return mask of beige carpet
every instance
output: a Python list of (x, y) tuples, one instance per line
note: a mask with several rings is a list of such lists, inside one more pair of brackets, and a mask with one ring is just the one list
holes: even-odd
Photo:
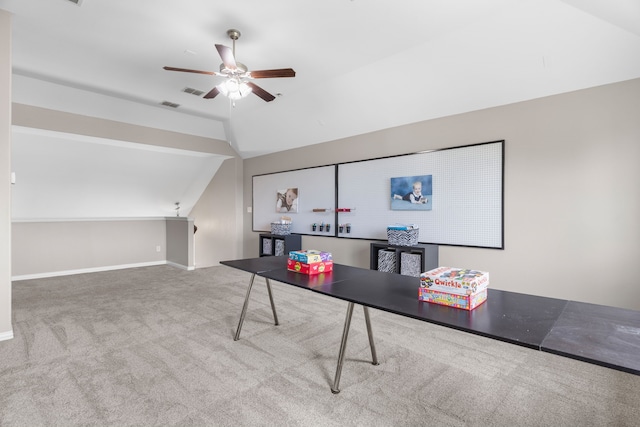
[(273, 281), (274, 296), (281, 325), (274, 327), (264, 281), (257, 278), (240, 342), (232, 341), (250, 275), (222, 266), (188, 272), (167, 266), (160, 266), (17, 282), (13, 284), (14, 339), (0, 342), (0, 426), (79, 425), (130, 426), (284, 425), (325, 426), (477, 426), (638, 426), (640, 422), (640, 377), (460, 332), (374, 310), (371, 314), (380, 366), (372, 366), (362, 311), (356, 306), (341, 382), (341, 394), (330, 393), (347, 303)]

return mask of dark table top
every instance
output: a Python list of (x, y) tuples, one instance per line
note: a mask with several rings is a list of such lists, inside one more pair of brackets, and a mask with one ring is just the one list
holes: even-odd
[(635, 374), (640, 376), (640, 312), (636, 311), (599, 305), (569, 301), (564, 311), (560, 315), (542, 344), (542, 350)]
[(370, 271), (366, 269), (351, 267), (339, 264), (334, 264), (333, 271), (314, 275), (308, 275), (286, 270), (286, 257), (284, 257), (284, 268), (275, 269), (261, 273), (260, 276), (288, 284), (309, 289), (313, 291), (340, 298), (333, 293), (337, 287), (337, 283), (358, 278)]
[(545, 337), (568, 301), (490, 289), (487, 301), (475, 309), (470, 311), (424, 302), (418, 300), (419, 278), (340, 265), (334, 265), (334, 272), (324, 274), (320, 277), (309, 276), (281, 269), (264, 272), (259, 275), (278, 281), (309, 289), (315, 292), (378, 309), (460, 330), (533, 348), (539, 349)]
[(252, 273), (259, 274), (270, 270), (286, 268), (287, 256), (266, 256), (264, 257), (236, 260), (220, 261), (221, 264)]
[(278, 257), (267, 257), (220, 262), (225, 265), (254, 273), (267, 278), (347, 301), (475, 334), (569, 357), (640, 375), (640, 312), (636, 311), (505, 291), (489, 289), (487, 301), (471, 311), (418, 301), (419, 278), (342, 265), (334, 263), (334, 271), (311, 276), (286, 270), (286, 256)]

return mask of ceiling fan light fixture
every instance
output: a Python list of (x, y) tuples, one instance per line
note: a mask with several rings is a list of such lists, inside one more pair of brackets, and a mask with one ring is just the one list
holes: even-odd
[(236, 79), (232, 78), (227, 80), (225, 84), (225, 88), (226, 88), (228, 93), (231, 93), (238, 92), (240, 87), (240, 82)]
[(220, 92), (225, 96), (233, 100), (241, 99), (247, 96), (252, 92), (252, 88), (248, 85), (246, 81), (235, 78), (230, 78), (223, 82), (219, 87)]

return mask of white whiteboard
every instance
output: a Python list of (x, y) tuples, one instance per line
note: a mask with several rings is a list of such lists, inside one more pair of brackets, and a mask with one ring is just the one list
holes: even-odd
[[(372, 240), (387, 240), (386, 229), (389, 224), (414, 224), (419, 226), (419, 243), (503, 249), (504, 245), (503, 210), (504, 140), (473, 145), (352, 162), (253, 176), (253, 231), (270, 231), (272, 223), (285, 214), (293, 219), (292, 233)], [(415, 177), (429, 176), (430, 190), (428, 210), (392, 210), (391, 178)], [(276, 213), (276, 195), (278, 190), (293, 187), (299, 189), (298, 213)], [(350, 224), (349, 233), (338, 231), (337, 224)], [(314, 223), (325, 225), (324, 229), (311, 230)], [(326, 230), (326, 224), (330, 224), (330, 231)], [(349, 212), (338, 212), (345, 208)], [(321, 213), (313, 210), (324, 209)]]
[[(352, 208), (351, 212), (339, 213), (339, 223), (351, 223), (351, 233), (340, 235), (346, 238), (359, 238), (387, 240), (386, 227), (393, 224), (416, 224), (420, 229), (419, 242), (437, 244), (497, 248), (503, 248), (503, 155), (504, 141), (490, 143), (342, 164), (338, 164), (338, 207)], [(431, 210), (391, 210), (391, 178), (414, 176), (431, 174), (432, 182)]]
[[(253, 176), (253, 231), (262, 231), (271, 232), (271, 222), (275, 222), (285, 215), (293, 220), (291, 229), (293, 233), (334, 236), (334, 227), (336, 195), (336, 165), (326, 166)], [(277, 193), (280, 189), (298, 188), (297, 212), (276, 212)], [(313, 222), (317, 224), (316, 231), (311, 230)], [(325, 209), (325, 212), (314, 212), (314, 210)], [(324, 230), (321, 232), (319, 226), (322, 222)], [(328, 233), (326, 224), (331, 224)]]

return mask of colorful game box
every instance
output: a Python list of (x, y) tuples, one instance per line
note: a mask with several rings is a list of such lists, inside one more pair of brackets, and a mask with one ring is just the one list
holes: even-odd
[(333, 269), (333, 261), (331, 260), (320, 262), (305, 263), (288, 258), (287, 263), (287, 270), (293, 271), (304, 274), (313, 275), (323, 273), (331, 272)]
[(476, 293), (488, 287), (489, 281), (489, 273), (476, 270), (445, 267), (440, 267), (420, 274), (420, 286), (428, 289), (460, 295), (466, 295)]
[(465, 269), (446, 267), (440, 267), (420, 274), (419, 300), (444, 305), (471, 310), (484, 302), (487, 297), (487, 290), (489, 282), (489, 273), (476, 270)]
[(446, 292), (436, 291), (421, 287), (419, 289), (419, 300), (442, 305), (468, 310), (472, 310), (474, 309), (486, 301), (487, 297), (488, 289), (486, 288), (474, 294), (466, 295), (459, 295)]
[(302, 250), (300, 251), (293, 251), (289, 252), (289, 258), (295, 261), (299, 261), (305, 263), (325, 262), (332, 260), (332, 255), (330, 252), (326, 252), (315, 250)]

